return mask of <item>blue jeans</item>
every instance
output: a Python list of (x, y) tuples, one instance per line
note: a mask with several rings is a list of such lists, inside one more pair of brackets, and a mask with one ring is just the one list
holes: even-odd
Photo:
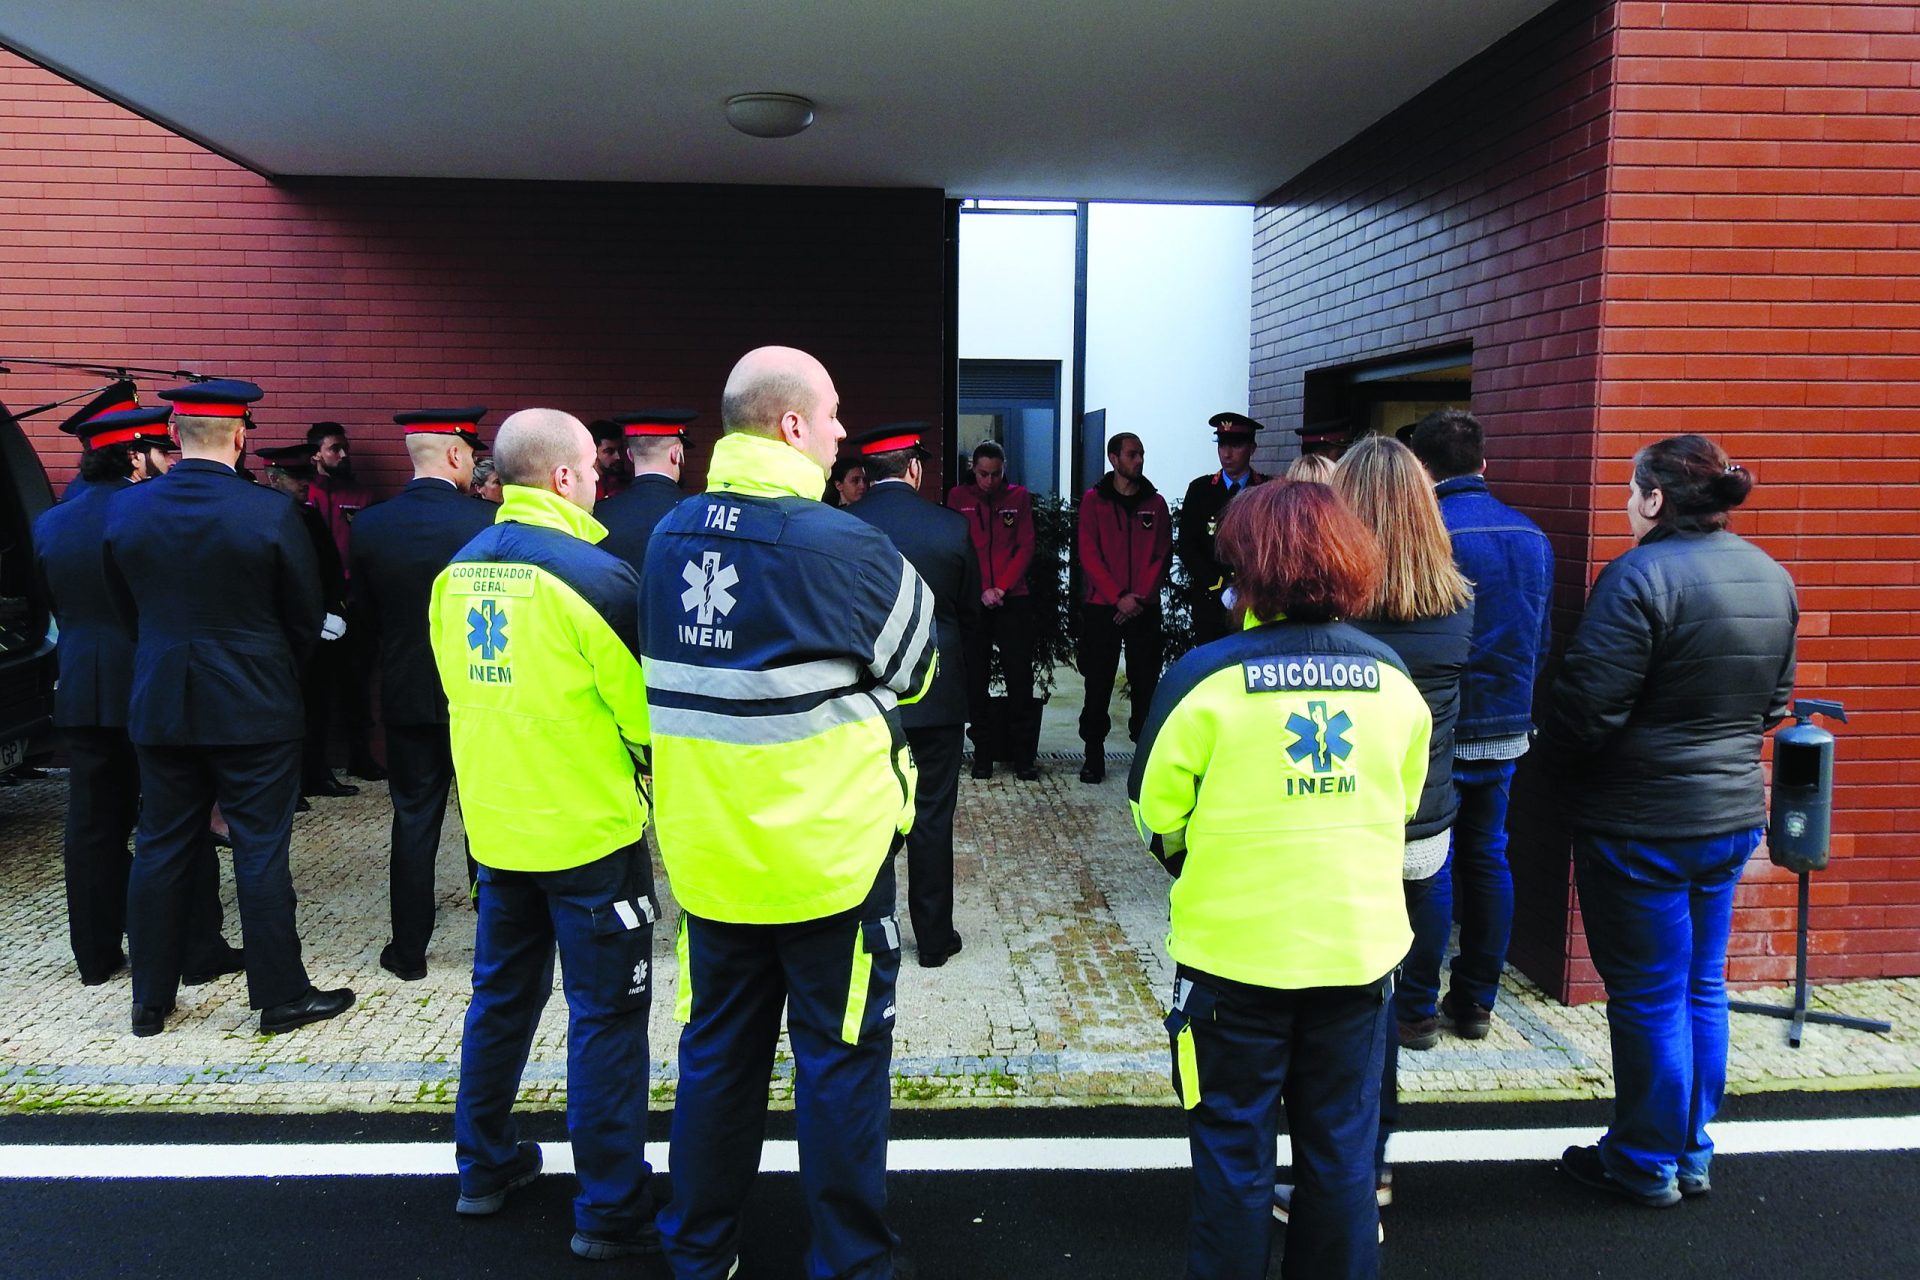
[(1174, 1009), (1166, 1021), (1175, 1057), (1175, 1088), (1186, 1104), (1194, 1180), (1186, 1276), (1191, 1280), (1261, 1280), (1267, 1275), (1272, 1239), (1273, 1156), (1282, 1106), (1292, 1141), (1295, 1190), (1282, 1268), (1284, 1280), (1371, 1280), (1379, 1275), (1373, 1148), (1378, 1130), (1378, 1091), (1386, 1042), (1391, 978), (1362, 986), (1279, 991), (1230, 981), (1180, 967)]
[(1456, 914), (1460, 927), (1460, 950), (1451, 963), (1450, 989), (1457, 1000), (1494, 1008), (1509, 944), (1514, 906), (1512, 879), (1507, 857), (1509, 792), (1517, 761), (1455, 761), (1452, 777), (1460, 799), (1448, 862), (1429, 881), (1409, 883), (1407, 902), (1414, 938), (1396, 998), (1396, 1014), (1406, 1022), (1436, 1015), (1441, 971)]
[(557, 945), (569, 1013), (567, 1126), (581, 1190), (575, 1201), (576, 1229), (597, 1236), (632, 1235), (651, 1219), (650, 1168), (644, 1157), (649, 1076), (648, 1015), (651, 998), (652, 872), (644, 844), (633, 844), (583, 866), (548, 872), (513, 872), (480, 867), (472, 1000), (465, 1020), (454, 1128), (462, 1193), (477, 1196), (494, 1192), (512, 1175), (518, 1132), (511, 1112), (540, 1015), (550, 994)]
[(1763, 832), (1757, 828), (1711, 837), (1650, 842), (1583, 831), (1574, 833), (1574, 853), (1582, 913), (1591, 952), (1606, 988), (1616, 1087), (1613, 1123), (1600, 1143), (1601, 1161), (1616, 1179), (1637, 1192), (1658, 1192), (1672, 1185), (1677, 1175), (1706, 1176), (1714, 1149), (1706, 1131), (1725, 1094), (1728, 1030), (1725, 970), (1735, 887)]

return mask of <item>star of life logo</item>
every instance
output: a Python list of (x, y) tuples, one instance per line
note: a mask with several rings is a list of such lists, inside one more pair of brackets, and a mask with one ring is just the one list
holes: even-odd
[(721, 551), (703, 551), (698, 561), (688, 561), (683, 568), (682, 576), (687, 585), (680, 598), (683, 610), (693, 614), (697, 625), (682, 623), (678, 629), (679, 639), (684, 643), (715, 649), (732, 649), (733, 632), (713, 625), (717, 617), (724, 620), (738, 603), (731, 589), (739, 584), (739, 573), (733, 565), (723, 564)]
[[(1285, 728), (1296, 738), (1285, 750), (1295, 765), (1308, 765), (1314, 775), (1334, 774), (1344, 763), (1353, 749), (1348, 735), (1354, 723), (1344, 710), (1329, 711), (1326, 701), (1314, 700), (1308, 703), (1307, 714), (1292, 713)], [(1343, 776), (1291, 777), (1286, 780), (1287, 795), (1332, 794), (1352, 794), (1357, 788), (1357, 779), (1349, 774)]]

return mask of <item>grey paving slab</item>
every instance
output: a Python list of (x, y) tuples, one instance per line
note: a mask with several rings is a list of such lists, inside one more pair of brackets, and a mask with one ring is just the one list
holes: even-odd
[[(440, 918), (424, 982), (399, 983), (376, 964), (386, 930), (386, 788), (369, 784), (357, 798), (320, 801), (296, 822), (293, 861), (306, 959), (317, 984), (353, 986), (361, 998), (348, 1016), (277, 1037), (261, 1037), (239, 976), (184, 991), (165, 1035), (137, 1040), (127, 1032), (130, 987), (124, 974), (96, 989), (77, 983), (67, 950), (59, 858), (66, 778), (58, 774), (0, 790), (0, 1105), (17, 1111), (58, 1107), (306, 1110), (447, 1108), (453, 1097), (471, 961), (472, 916), (465, 906), (457, 809), (450, 814), (440, 855)], [(1046, 762), (1039, 782), (962, 779), (956, 834), (957, 923), (967, 948), (937, 971), (917, 967), (910, 930), (900, 987), (895, 1096), (902, 1105), (956, 1106), (1107, 1102), (1148, 1106), (1170, 1103), (1162, 1016), (1172, 974), (1164, 943), (1166, 877), (1136, 843), (1125, 811), (1123, 743), (1113, 743), (1114, 766), (1102, 785), (1079, 784), (1073, 759)], [(1591, 1097), (1611, 1089), (1603, 1008), (1566, 1010), (1510, 972), (1490, 1038), (1474, 1044), (1444, 1037), (1437, 1050), (1404, 1056), (1403, 1089), (1421, 1097)], [(1736, 1016), (1732, 1068), (1735, 1089), (1920, 1083), (1920, 981), (1904, 979), (1824, 988), (1822, 1005), (1894, 1020), (1892, 1037), (1814, 1027), (1801, 1051), (1786, 1048), (1783, 1023)], [(652, 1014), (654, 1096), (669, 1100), (674, 1082), (672, 895), (662, 875), (663, 923), (656, 936), (656, 998)], [(534, 1106), (564, 1101), (564, 1006), (556, 990), (537, 1035), (522, 1094)], [(791, 1060), (782, 1051), (771, 1090), (777, 1101), (791, 1098)], [(1078, 688), (1047, 709), (1052, 732), (1077, 709)], [(240, 940), (227, 876), (229, 938)]]

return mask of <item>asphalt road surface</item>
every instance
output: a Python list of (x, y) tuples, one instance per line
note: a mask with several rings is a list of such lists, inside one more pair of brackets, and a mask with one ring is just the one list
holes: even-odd
[[(665, 1277), (658, 1260), (588, 1264), (569, 1256), (571, 1177), (557, 1172), (526, 1188), (494, 1219), (456, 1219), (451, 1172), (385, 1173), (387, 1167), (451, 1168), (447, 1116), (222, 1116), (57, 1114), (0, 1116), (0, 1277), (520, 1277), (553, 1274)], [(1920, 1146), (1920, 1093), (1780, 1094), (1731, 1100), (1724, 1143), (1754, 1150), (1716, 1159), (1713, 1197), (1659, 1213), (1604, 1199), (1559, 1177), (1545, 1160), (1511, 1154), (1599, 1124), (1603, 1104), (1433, 1105), (1406, 1108), (1412, 1160), (1396, 1163), (1396, 1204), (1383, 1213), (1385, 1277), (1621, 1277), (1633, 1280), (1731, 1276), (1898, 1278), (1920, 1276), (1920, 1150), (1854, 1150), (1847, 1147)], [(902, 1240), (902, 1275), (923, 1279), (1179, 1276), (1182, 1266), (1188, 1175), (1176, 1166), (1181, 1118), (1167, 1109), (898, 1112), (890, 1221)], [(800, 1277), (806, 1225), (797, 1180), (788, 1172), (762, 1175), (748, 1208), (741, 1280)], [(558, 1116), (532, 1117), (526, 1133), (550, 1144), (550, 1166), (567, 1164)], [(286, 1176), (312, 1154), (365, 1171)], [(792, 1137), (779, 1116), (770, 1137)], [(225, 1177), (243, 1165), (271, 1172)]]

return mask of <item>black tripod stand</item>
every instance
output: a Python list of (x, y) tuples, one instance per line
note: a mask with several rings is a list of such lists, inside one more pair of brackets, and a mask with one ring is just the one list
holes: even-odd
[(1792, 1008), (1742, 1001), (1728, 1001), (1730, 1011), (1756, 1014), (1790, 1020), (1789, 1044), (1797, 1049), (1801, 1044), (1805, 1025), (1811, 1023), (1882, 1033), (1890, 1032), (1889, 1022), (1809, 1010), (1808, 961), (1810, 874), (1803, 870), (1799, 875), (1795, 996)]

